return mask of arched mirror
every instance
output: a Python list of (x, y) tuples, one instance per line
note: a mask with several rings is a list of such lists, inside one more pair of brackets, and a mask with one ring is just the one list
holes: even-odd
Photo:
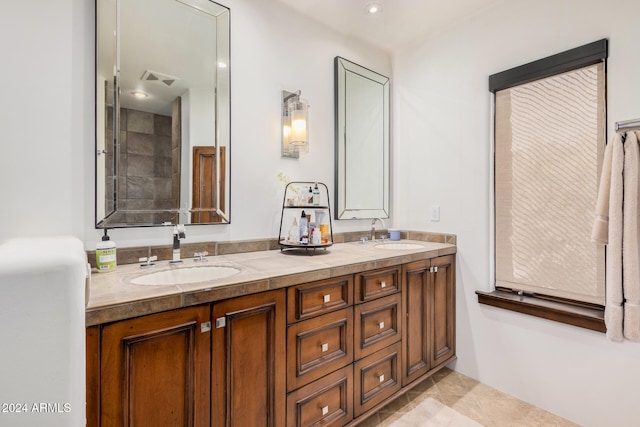
[(335, 175), (336, 219), (389, 218), (389, 166), (390, 162), (389, 119), (389, 78), (345, 59), (337, 56), (334, 63), (335, 77), (335, 106), (336, 146), (335, 150), (336, 162)]
[(229, 9), (209, 0), (96, 0), (96, 228), (103, 228), (163, 225), (167, 223), (204, 224), (229, 222), (230, 118)]

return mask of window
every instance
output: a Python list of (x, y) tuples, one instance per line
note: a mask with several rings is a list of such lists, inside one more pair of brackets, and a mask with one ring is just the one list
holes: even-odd
[(606, 131), (606, 71), (607, 41), (603, 40), (491, 76), (490, 89), (495, 95), (494, 185), (495, 217), (495, 289), (531, 296), (526, 302), (536, 305), (535, 299), (551, 300), (558, 310), (568, 303), (575, 303), (593, 309), (604, 305), (604, 249), (590, 240)]

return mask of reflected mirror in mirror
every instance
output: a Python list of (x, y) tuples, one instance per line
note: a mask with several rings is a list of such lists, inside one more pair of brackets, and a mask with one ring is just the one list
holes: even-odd
[(201, 224), (229, 222), (230, 116), (229, 9), (209, 0), (96, 0), (96, 228), (104, 228), (161, 225), (167, 223)]
[(389, 97), (390, 85), (389, 78), (340, 57), (336, 57), (334, 62), (335, 80), (336, 167), (335, 174), (336, 219), (389, 218), (389, 166), (390, 162), (389, 117)]

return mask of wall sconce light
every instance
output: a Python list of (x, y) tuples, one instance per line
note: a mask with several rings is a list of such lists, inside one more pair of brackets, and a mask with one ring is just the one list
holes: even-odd
[(282, 92), (282, 157), (286, 157), (299, 158), (299, 153), (308, 153), (309, 149), (308, 130), (308, 105), (306, 101), (300, 98), (301, 91), (295, 92), (291, 92), (284, 90)]

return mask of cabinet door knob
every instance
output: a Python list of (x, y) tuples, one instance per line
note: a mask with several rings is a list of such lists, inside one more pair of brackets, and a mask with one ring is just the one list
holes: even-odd
[(323, 299), (324, 303), (326, 303), (330, 302), (331, 298), (330, 294), (325, 294), (327, 295), (324, 295)]
[(329, 412), (329, 408), (328, 406), (324, 406), (320, 409), (322, 410), (322, 415), (324, 416), (328, 414)]
[(382, 280), (380, 284), (381, 288), (385, 288), (386, 286), (386, 281)]
[(386, 322), (382, 321), (380, 322), (379, 323), (379, 329), (384, 329), (385, 325), (385, 323)]
[(321, 351), (324, 352), (328, 351), (329, 345), (328, 347), (328, 343), (323, 343), (321, 346)]
[(385, 375), (383, 374), (381, 375), (379, 375), (379, 382), (382, 383), (383, 383), (385, 379)]

